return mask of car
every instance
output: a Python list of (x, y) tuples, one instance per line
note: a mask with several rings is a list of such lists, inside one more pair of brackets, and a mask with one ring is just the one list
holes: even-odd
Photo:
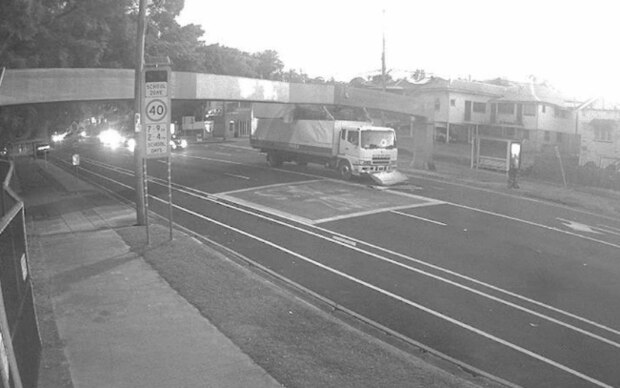
[(187, 140), (173, 135), (170, 141), (170, 147), (172, 151), (185, 149), (188, 145)]
[(50, 151), (51, 147), (49, 143), (40, 143), (36, 145), (36, 155), (39, 156), (43, 156)]

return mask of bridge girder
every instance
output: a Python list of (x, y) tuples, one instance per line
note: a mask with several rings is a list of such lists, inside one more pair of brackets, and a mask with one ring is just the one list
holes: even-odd
[[(363, 89), (330, 85), (299, 84), (249, 78), (189, 72), (172, 72), (171, 93), (172, 99), (192, 100), (239, 101), (318, 104), (355, 106), (407, 114), (420, 117), (426, 116), (423, 104), (419, 100), (409, 97)], [(134, 69), (80, 69), (64, 68), (62, 69), (23, 69), (7, 70), (0, 88), (0, 106), (72, 101), (129, 100), (134, 98)]]

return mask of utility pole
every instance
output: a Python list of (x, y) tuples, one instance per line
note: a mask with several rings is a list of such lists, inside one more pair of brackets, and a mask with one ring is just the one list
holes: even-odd
[(382, 27), (383, 25), (382, 32), (382, 54), (381, 58), (382, 64), (382, 91), (386, 93), (386, 74), (385, 53), (385, 9), (383, 9), (382, 14)]
[(141, 117), (142, 107), (142, 77), (144, 66), (144, 53), (146, 26), (146, 6), (147, 0), (139, 0), (139, 7), (138, 26), (136, 42), (135, 75), (135, 79), (134, 94), (135, 98), (134, 103), (134, 132), (136, 143), (134, 151), (134, 169), (136, 180), (135, 184), (136, 192), (136, 211), (137, 225), (146, 225), (145, 185), (143, 162), (144, 164), (145, 144), (142, 140), (142, 121)]

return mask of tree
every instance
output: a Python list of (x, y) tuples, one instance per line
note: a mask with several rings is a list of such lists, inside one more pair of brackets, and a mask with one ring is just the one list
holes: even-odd
[(426, 78), (426, 75), (425, 70), (421, 69), (416, 69), (412, 77), (415, 81), (420, 81)]
[[(105, 68), (134, 68), (135, 39), (137, 30), (138, 0), (0, 0), (0, 65), (15, 68), (62, 67)], [(193, 24), (181, 26), (176, 20), (184, 5), (184, 0), (152, 0), (148, 9), (148, 22), (145, 54), (158, 57), (167, 56), (171, 59), (173, 70), (199, 72), (278, 80), (287, 78), (293, 82), (319, 82), (319, 79), (311, 80), (302, 72), (289, 71), (288, 75), (284, 75), (284, 66), (275, 50), (250, 53), (217, 44), (207, 46), (202, 39), (204, 32), (201, 27)], [(84, 115), (97, 116), (96, 108), (87, 108), (81, 103), (71, 108), (53, 104), (23, 108), (0, 108), (0, 137), (16, 138), (25, 135), (33, 135), (28, 128), (56, 128), (75, 121), (80, 121)]]
[(271, 50), (265, 50), (265, 51), (254, 54), (254, 56), (257, 60), (256, 71), (258, 74), (259, 78), (266, 79), (278, 80), (282, 79), (282, 74), (284, 66), (283, 62), (279, 59), (279, 55), (277, 51)]
[(230, 75), (255, 78), (258, 77), (257, 66), (258, 61), (254, 56), (246, 52), (241, 51), (237, 49), (218, 45), (220, 44), (214, 44), (206, 47), (204, 51), (204, 64), (205, 71), (215, 74)]

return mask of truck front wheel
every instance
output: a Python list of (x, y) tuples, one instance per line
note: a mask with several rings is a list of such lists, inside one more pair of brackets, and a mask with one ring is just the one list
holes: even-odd
[(338, 169), (340, 175), (343, 180), (350, 180), (352, 176), (352, 170), (351, 166), (349, 162), (345, 160), (344, 160), (340, 162)]
[(267, 163), (270, 167), (278, 167), (282, 165), (282, 161), (280, 157), (277, 153), (273, 152), (269, 152), (266, 157)]

